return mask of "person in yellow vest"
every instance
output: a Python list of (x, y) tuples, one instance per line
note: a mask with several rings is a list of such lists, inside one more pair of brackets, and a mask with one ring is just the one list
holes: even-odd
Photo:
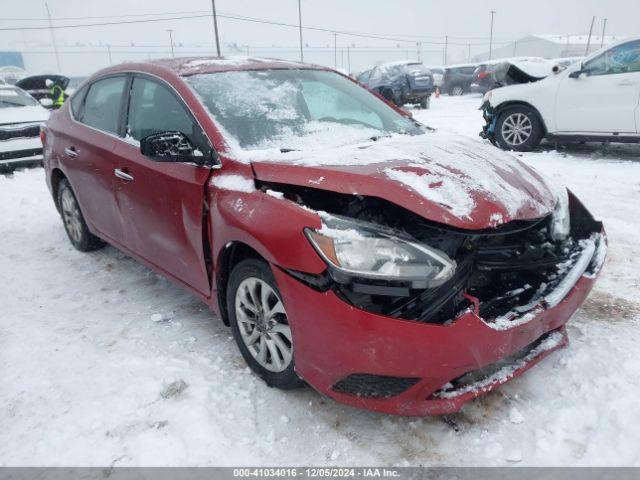
[(52, 108), (56, 109), (60, 108), (63, 104), (65, 100), (65, 94), (63, 88), (55, 82), (50, 79), (45, 80), (45, 84), (50, 90), (51, 98), (53, 103)]

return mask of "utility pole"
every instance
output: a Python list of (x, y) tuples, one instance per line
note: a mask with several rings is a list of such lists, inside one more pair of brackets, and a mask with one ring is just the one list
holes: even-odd
[(443, 57), (444, 66), (447, 66), (448, 48), (448, 36), (445, 36), (444, 53), (444, 59)]
[(589, 33), (585, 54), (585, 56), (588, 55), (590, 47), (591, 39), (592, 36), (595, 19), (597, 17), (593, 16), (590, 28)]
[(334, 68), (337, 69), (337, 33), (333, 33), (334, 37)]
[(299, 30), (300, 50), (300, 61), (303, 62), (303, 36), (302, 31), (301, 10), (301, 0), (298, 0), (299, 20)]
[(112, 60), (111, 49), (111, 45), (107, 44), (107, 48), (109, 60), (109, 64), (111, 65), (113, 64)]
[(494, 25), (494, 16), (496, 12), (492, 10), (490, 11), (491, 15), (491, 20), (490, 35), (489, 54), (489, 60), (491, 60), (492, 56), (493, 33)]
[(45, 5), (47, 12), (49, 27), (52, 39), (53, 46), (55, 55), (57, 68), (58, 72), (61, 72), (61, 67), (59, 53), (56, 39), (53, 27), (50, 11), (47, 3), (45, 1)]
[(471, 45), (469, 42), (468, 47), (468, 62), (471, 62)]
[(418, 62), (422, 62), (421, 53), (422, 42), (418, 41), (417, 43), (416, 41), (417, 54), (417, 58)]
[(221, 52), (220, 47), (218, 30), (217, 19), (217, 15), (216, 11), (215, 0), (211, 0), (212, 2), (213, 24), (214, 28), (215, 40), (217, 55), (219, 57), (221, 56)]
[(605, 34), (607, 22), (607, 18), (604, 18), (603, 21), (603, 26), (601, 40), (601, 48), (603, 47), (604, 43)]
[(168, 29), (166, 30), (169, 34), (170, 39), (171, 51), (172, 57), (175, 57), (173, 40), (172, 35), (173, 30), (172, 29)]
[(350, 46), (347, 46), (347, 60), (348, 72), (350, 75), (351, 71), (351, 67), (350, 54)]

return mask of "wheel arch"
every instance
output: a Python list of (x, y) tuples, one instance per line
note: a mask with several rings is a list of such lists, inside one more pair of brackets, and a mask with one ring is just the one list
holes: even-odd
[(50, 176), (51, 188), (51, 192), (56, 209), (60, 212), (60, 206), (58, 200), (58, 189), (60, 184), (63, 179), (67, 179), (66, 175), (62, 171), (62, 170), (58, 168), (54, 168), (51, 172)]
[(222, 321), (226, 326), (230, 325), (226, 302), (227, 286), (230, 274), (235, 266), (243, 260), (250, 258), (255, 258), (268, 262), (259, 252), (246, 243), (239, 241), (233, 241), (226, 244), (219, 254), (216, 263), (216, 271), (215, 278), (218, 304)]

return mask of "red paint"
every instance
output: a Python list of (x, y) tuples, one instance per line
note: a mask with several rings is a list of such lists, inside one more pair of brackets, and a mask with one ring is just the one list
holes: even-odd
[[(516, 352), (545, 333), (562, 327), (588, 295), (594, 281), (583, 277), (562, 303), (522, 326), (505, 331), (493, 330), (472, 311), (463, 315), (447, 326), (431, 325), (380, 316), (353, 308), (330, 291), (320, 294), (287, 275), (277, 266), (319, 275), (327, 268), (303, 234), (303, 227), (320, 228), (319, 216), (292, 203), (255, 191), (246, 193), (215, 188), (215, 177), (230, 174), (309, 186), (309, 180), (325, 179), (315, 187), (333, 191), (383, 197), (433, 221), (470, 229), (491, 228), (490, 215), (503, 212), (492, 200), (475, 198), (479, 206), (471, 219), (457, 219), (440, 207), (383, 178), (378, 165), (334, 167), (306, 167), (268, 163), (245, 164), (231, 159), (217, 126), (179, 75), (238, 69), (297, 68), (295, 64), (280, 62), (256, 62), (238, 66), (201, 65), (196, 69), (187, 68), (188, 58), (147, 63), (129, 63), (100, 71), (88, 82), (106, 75), (125, 72), (142, 72), (158, 77), (174, 88), (197, 119), (221, 157), (222, 169), (211, 169), (190, 164), (155, 162), (141, 155), (138, 148), (117, 136), (106, 134), (72, 120), (68, 101), (61, 109), (53, 113), (43, 133), (46, 139), (44, 164), (50, 189), (54, 173), (66, 176), (74, 190), (91, 231), (152, 268), (172, 278), (203, 299), (218, 313), (216, 273), (223, 249), (231, 241), (249, 245), (271, 264), (292, 325), (297, 371), (312, 387), (336, 400), (363, 408), (405, 415), (437, 414), (455, 411), (476, 394), (445, 401), (429, 398), (431, 394), (451, 379)], [(385, 375), (421, 377), (421, 381), (404, 393), (389, 400), (368, 400), (332, 392), (330, 387), (346, 375), (362, 372)], [(206, 270), (204, 241), (211, 243), (212, 271)], [(135, 177), (130, 183), (113, 176), (116, 168)], [(548, 192), (536, 192), (539, 201), (552, 202)], [(524, 181), (512, 175), (504, 180), (515, 186)], [(532, 218), (532, 212), (525, 210), (518, 213), (518, 219)], [(518, 375), (542, 358), (544, 354), (516, 373)], [(404, 167), (398, 160), (384, 166)], [(70, 156), (65, 150), (72, 149), (78, 155)]]

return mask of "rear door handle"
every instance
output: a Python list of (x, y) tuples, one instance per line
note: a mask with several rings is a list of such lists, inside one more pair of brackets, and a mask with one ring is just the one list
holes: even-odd
[(133, 181), (134, 177), (131, 175), (119, 169), (114, 169), (114, 174), (116, 177), (126, 181)]
[(73, 147), (68, 147), (64, 149), (64, 153), (68, 156), (72, 158), (73, 158), (77, 157), (79, 152), (77, 151), (75, 147), (71, 146)]

